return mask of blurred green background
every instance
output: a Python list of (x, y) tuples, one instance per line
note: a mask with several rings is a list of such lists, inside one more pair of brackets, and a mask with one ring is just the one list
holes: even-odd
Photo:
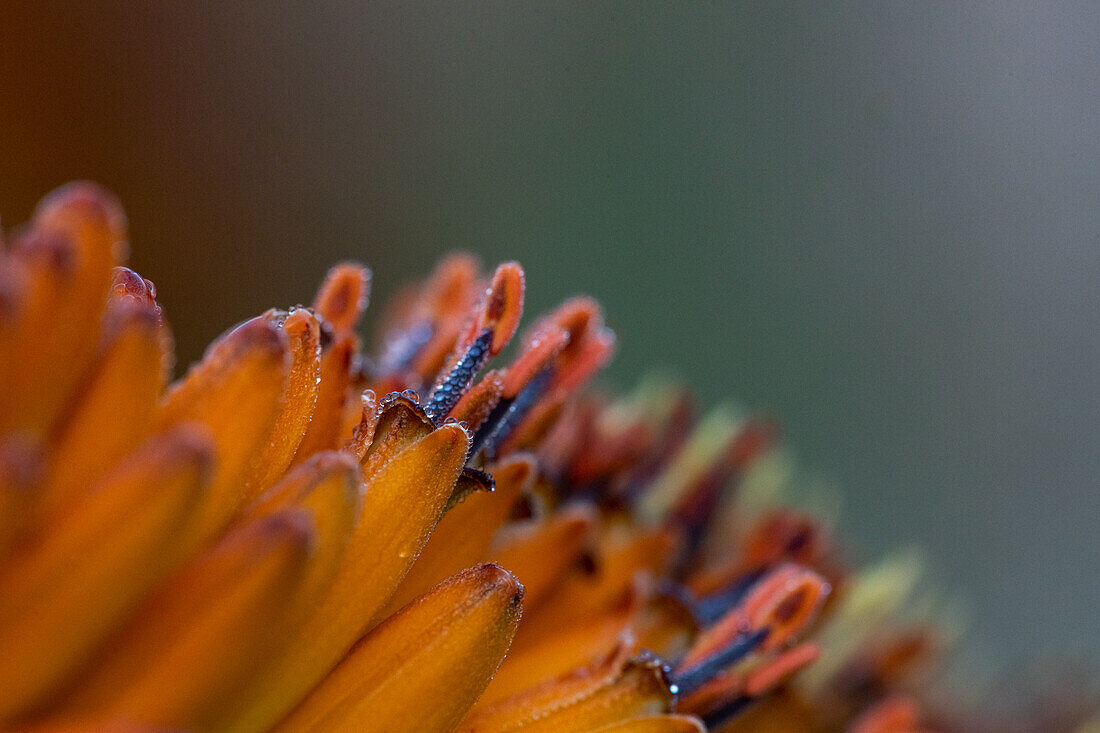
[(976, 648), (1002, 661), (1062, 654), (1100, 658), (1095, 609), (1100, 605), (1100, 376), (1100, 5), (1093, 2), (779, 3), (450, 3), (292, 2), (158, 3), (109, 0), (101, 3), (5, 2), (0, 8), (0, 212), (7, 227), (25, 218), (40, 195), (70, 178), (95, 178), (118, 192), (132, 216), (133, 266), (157, 283), (186, 362), (224, 327), (271, 305), (307, 301), (331, 261), (354, 256), (374, 267), (377, 302), (453, 247), (526, 264), (532, 312), (579, 291), (599, 296), (621, 341), (610, 379), (626, 386), (653, 368), (673, 369), (711, 400), (732, 398), (779, 416), (805, 465), (843, 488), (845, 528), (869, 558), (897, 545), (923, 545), (947, 589), (971, 598)]

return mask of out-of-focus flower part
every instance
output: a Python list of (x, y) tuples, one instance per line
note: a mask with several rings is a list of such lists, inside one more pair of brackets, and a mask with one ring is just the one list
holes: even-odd
[[(769, 421), (716, 406), (702, 417), (686, 389), (654, 380), (623, 399), (585, 389), (612, 354), (615, 340), (596, 301), (580, 296), (533, 322), (506, 361), (500, 357), (521, 325), (525, 283), (521, 266), (507, 262), (488, 275), (471, 255), (451, 255), (425, 282), (409, 287), (384, 313), (379, 346), (368, 354), (355, 330), (369, 299), (370, 273), (355, 262), (334, 266), (310, 306), (270, 310), (227, 331), (174, 383), (171, 334), (152, 283), (124, 267), (127, 222), (117, 201), (91, 184), (78, 182), (47, 196), (28, 225), (9, 234), (0, 252), (0, 729), (34, 731), (402, 731), (672, 733), (709, 730), (880, 733), (965, 729), (928, 690), (926, 675), (951, 635), (912, 595), (918, 568), (904, 557), (858, 572), (842, 557), (828, 522), (777, 498), (776, 427)], [(1083, 711), (1056, 729), (1083, 724)]]

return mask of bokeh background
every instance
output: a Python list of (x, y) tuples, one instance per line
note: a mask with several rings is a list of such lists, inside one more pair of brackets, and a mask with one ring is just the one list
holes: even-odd
[(673, 369), (709, 400), (733, 399), (779, 416), (807, 471), (837, 485), (844, 495), (843, 525), (866, 558), (910, 543), (923, 546), (944, 587), (971, 600), (973, 653), (1009, 664), (1058, 654), (1100, 661), (1100, 426), (1100, 4), (1092, 2), (612, 3), (137, 2), (0, 3), (0, 212), (7, 227), (26, 218), (40, 194), (71, 178), (95, 178), (119, 193), (131, 213), (134, 266), (157, 283), (186, 364), (224, 327), (270, 306), (307, 301), (330, 262), (354, 256), (374, 267), (377, 300), (427, 270), (440, 254), (455, 247), (526, 264), (532, 311), (579, 291), (601, 297), (621, 345), (608, 379), (626, 386), (653, 368)]

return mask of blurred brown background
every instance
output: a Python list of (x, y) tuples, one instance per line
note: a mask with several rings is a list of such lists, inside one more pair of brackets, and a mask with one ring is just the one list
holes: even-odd
[(1008, 661), (1061, 653), (1099, 659), (1100, 509), (1100, 344), (1100, 6), (1094, 3), (857, 3), (833, 10), (820, 4), (453, 3), (107, 2), (6, 2), (0, 5), (0, 214), (6, 227), (22, 221), (42, 193), (71, 178), (94, 178), (118, 192), (131, 214), (134, 267), (157, 283), (186, 363), (224, 327), (270, 306), (306, 301), (331, 261), (354, 256), (372, 265), (379, 298), (455, 247), (526, 264), (533, 311), (580, 290), (600, 296), (622, 341), (610, 378), (625, 386), (652, 367), (673, 367), (711, 399), (735, 398), (782, 416), (791, 443), (809, 466), (843, 487), (845, 528), (871, 556), (898, 545), (922, 544), (947, 588), (972, 598), (977, 652)]

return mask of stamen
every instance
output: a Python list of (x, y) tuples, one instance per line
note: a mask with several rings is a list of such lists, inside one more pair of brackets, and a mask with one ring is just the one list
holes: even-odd
[(471, 494), (477, 492), (483, 492), (490, 493), (495, 491), (495, 480), (490, 474), (474, 468), (464, 467), (457, 480), (455, 487), (444, 508), (445, 513), (463, 501)]
[(673, 678), (675, 683), (680, 689), (681, 694), (687, 694), (697, 689), (716, 674), (755, 651), (768, 637), (769, 633), (767, 629), (759, 629), (754, 631), (738, 634), (726, 645), (713, 654), (686, 669), (677, 669)]
[(743, 696), (732, 699), (727, 703), (713, 711), (703, 716), (704, 723), (709, 729), (716, 728), (731, 719), (741, 714), (750, 705), (756, 701), (753, 697)]
[(459, 401), (489, 357), (494, 334), (491, 328), (486, 328), (470, 346), (446, 376), (433, 390), (424, 406), (424, 411), (434, 425), (440, 425), (443, 419)]
[(706, 596), (695, 603), (692, 608), (702, 624), (707, 625), (718, 621), (729, 609), (739, 605), (764, 574), (763, 570), (748, 573), (738, 578), (725, 588), (713, 594)]
[(480, 449), (489, 460), (495, 457), (499, 448), (522, 422), (527, 415), (543, 396), (553, 377), (553, 371), (548, 368), (530, 380), (515, 398), (511, 400), (502, 399), (475, 436), (471, 450), (475, 455)]
[(433, 329), (430, 323), (422, 320), (409, 328), (393, 331), (391, 336), (387, 340), (378, 363), (379, 373), (387, 375), (398, 373), (408, 369), (415, 358), (431, 339), (433, 334)]

